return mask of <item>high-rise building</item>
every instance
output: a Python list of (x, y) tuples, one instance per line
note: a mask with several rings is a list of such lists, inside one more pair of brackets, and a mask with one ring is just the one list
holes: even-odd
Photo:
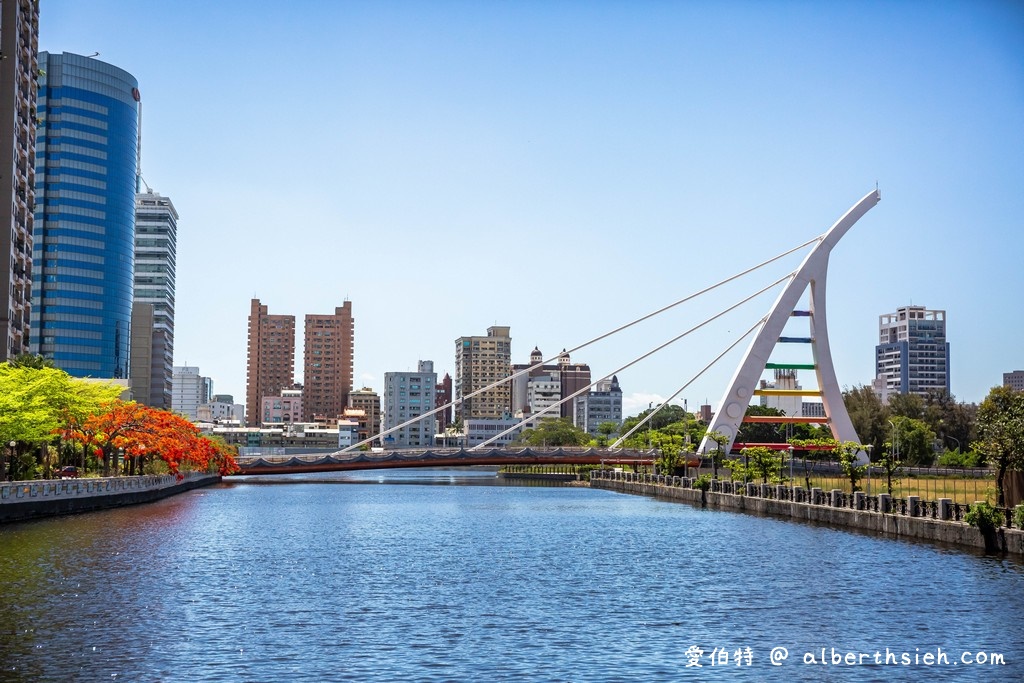
[[(384, 432), (416, 418), (433, 410), (437, 380), (432, 361), (419, 361), (417, 372), (385, 372), (383, 428)], [(436, 421), (434, 416), (430, 415), (386, 435), (383, 440), (386, 448), (428, 447), (433, 444)]]
[(345, 301), (343, 307), (336, 307), (334, 314), (323, 315), (313, 314), (305, 315), (304, 358), (304, 380), (303, 409), (305, 422), (313, 422), (317, 417), (333, 419), (340, 417), (348, 404), (348, 399), (353, 387), (354, 328), (351, 301)]
[[(132, 331), (131, 376), (134, 400), (156, 408), (168, 409), (171, 404), (173, 356), (177, 213), (170, 199), (147, 189), (146, 193), (137, 193), (135, 209), (135, 256)], [(152, 306), (151, 318), (146, 326), (141, 326), (134, 309), (140, 305)], [(150, 346), (149, 353), (143, 351), (147, 339)]]
[(295, 317), (290, 315), (269, 315), (267, 306), (261, 305), (259, 299), (252, 299), (248, 325), (247, 379), (246, 396), (246, 418), (248, 426), (259, 426), (262, 413), (262, 397), (278, 395), (285, 389), (292, 389), (294, 384)]
[(1017, 391), (1024, 391), (1024, 371), (1018, 370), (1003, 374), (1003, 385), (1011, 388)]
[(506, 326), (493, 326), (488, 328), (486, 336), (462, 337), (456, 340), (456, 365), (454, 381), (455, 400), (461, 402), (456, 405), (456, 417), (464, 422), (470, 418), (500, 418), (511, 414), (511, 383), (506, 382), (472, 397), (466, 398), (475, 392), (506, 378), (511, 374), (511, 347), (510, 328)]
[(41, 52), (38, 57), (39, 72), (36, 189), (34, 228), (31, 350), (48, 357), (71, 375), (80, 377), (123, 378), (129, 377), (129, 335), (133, 294), (134, 230), (139, 92), (136, 79), (124, 70), (87, 56)]
[(175, 412), (185, 416), (194, 422), (198, 417), (198, 408), (200, 404), (208, 403), (212, 392), (212, 379), (199, 375), (199, 368), (187, 366), (174, 366), (172, 377), (172, 396), (171, 409)]
[(437, 382), (435, 389), (435, 408), (440, 410), (434, 415), (438, 422), (438, 432), (442, 434), (452, 423), (452, 407), (449, 405), (452, 401), (452, 380), (449, 374), (446, 372), (444, 378)]
[(5, 290), (0, 296), (0, 363), (30, 350), (36, 161), (38, 20), (40, 3), (29, 0), (3, 0), (0, 4), (0, 140), (0, 284)]
[[(564, 348), (558, 359), (561, 398), (565, 399), (588, 387), (591, 382), (591, 371), (589, 365), (580, 363), (572, 363), (569, 355)], [(561, 405), (561, 417), (570, 419), (574, 418), (573, 400), (566, 400)]]
[(879, 343), (876, 347), (876, 372), (875, 389), (882, 395), (897, 393), (910, 393), (925, 397), (931, 392), (950, 392), (950, 350), (946, 335), (946, 312), (941, 310), (929, 310), (921, 306), (912, 306), (899, 307), (895, 313), (884, 314), (879, 317)]

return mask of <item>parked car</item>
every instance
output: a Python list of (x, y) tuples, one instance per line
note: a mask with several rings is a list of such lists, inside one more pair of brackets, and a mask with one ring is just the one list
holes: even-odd
[(66, 466), (61, 468), (58, 472), (58, 477), (62, 479), (69, 478), (79, 478), (79, 473), (77, 467), (73, 466)]

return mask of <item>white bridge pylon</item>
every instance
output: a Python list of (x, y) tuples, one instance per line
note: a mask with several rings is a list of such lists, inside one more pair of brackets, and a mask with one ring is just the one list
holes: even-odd
[[(752, 341), (718, 405), (714, 418), (708, 428), (708, 433), (716, 431), (729, 438), (725, 448), (727, 454), (732, 447), (749, 404), (775, 345), (781, 341), (799, 341), (809, 343), (812, 349), (815, 371), (827, 422), (834, 438), (840, 442), (860, 442), (844, 404), (841, 388), (836, 377), (829, 344), (826, 321), (826, 285), (828, 258), (833, 247), (863, 215), (880, 201), (880, 194), (877, 188), (852, 206), (821, 238), (794, 274), (791, 281), (779, 295), (761, 329)], [(804, 292), (809, 289), (809, 338), (782, 338), (782, 333)], [(705, 435), (699, 453), (718, 447)], [(862, 465), (868, 459), (863, 451), (857, 455)]]

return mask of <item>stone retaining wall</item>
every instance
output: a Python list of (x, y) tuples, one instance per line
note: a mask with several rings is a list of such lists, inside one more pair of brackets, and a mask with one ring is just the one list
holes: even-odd
[(193, 472), (182, 474), (181, 479), (174, 475), (72, 479), (17, 482), (0, 485), (0, 523), (50, 516), (76, 513), (153, 501), (185, 491), (219, 482), (221, 475)]
[[(822, 503), (796, 502), (732, 493), (708, 492), (682, 485), (685, 481), (678, 477), (656, 477), (631, 475), (603, 477), (597, 473), (592, 473), (590, 487), (669, 499), (721, 509), (743, 511), (860, 530), (897, 537), (941, 542), (981, 550), (986, 548), (985, 539), (979, 530), (962, 522), (853, 509), (833, 506), (831, 496), (821, 496)], [(997, 541), (1000, 551), (1024, 556), (1024, 530), (1000, 528), (997, 532)]]

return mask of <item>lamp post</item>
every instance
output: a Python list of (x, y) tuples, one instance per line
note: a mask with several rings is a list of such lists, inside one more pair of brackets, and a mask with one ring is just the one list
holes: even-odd
[(959, 440), (952, 436), (946, 434), (946, 438), (953, 440), (956, 443), (957, 447), (957, 451), (962, 454), (962, 449)]
[(794, 445), (789, 445), (788, 450), (789, 458), (791, 490), (791, 502), (795, 502), (795, 485), (793, 467), (794, 449)]
[(868, 454), (867, 475), (867, 494), (870, 498), (871, 492), (871, 454), (873, 447), (872, 443), (865, 446)]
[(8, 444), (10, 451), (10, 457), (9, 455), (10, 464), (6, 472), (6, 478), (9, 482), (13, 480), (13, 471), (15, 459), (15, 455), (16, 441), (12, 440)]

